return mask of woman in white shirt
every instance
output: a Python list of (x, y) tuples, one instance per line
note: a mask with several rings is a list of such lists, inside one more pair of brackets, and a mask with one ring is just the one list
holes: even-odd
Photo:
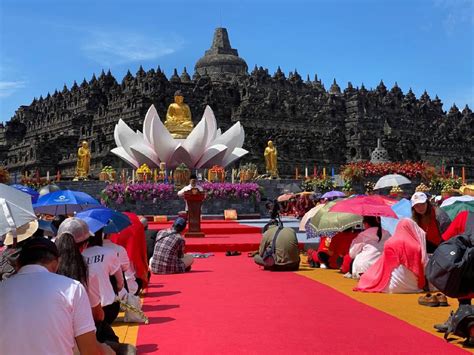
[(362, 274), (372, 265), (376, 262), (382, 253), (385, 240), (390, 236), (389, 233), (381, 228), (380, 218), (372, 216), (364, 216), (363, 220), (364, 230), (353, 240), (349, 250), (349, 254), (352, 260), (353, 258), (352, 271), (352, 278), (359, 279), (361, 274)]

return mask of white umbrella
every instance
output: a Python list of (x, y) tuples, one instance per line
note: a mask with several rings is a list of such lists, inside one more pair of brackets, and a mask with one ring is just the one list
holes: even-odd
[(449, 206), (450, 205), (458, 201), (469, 202), (467, 201), (472, 201), (474, 200), (474, 196), (464, 195), (462, 196), (454, 196), (447, 199), (442, 202), (441, 207)]
[(33, 210), (31, 196), (21, 191), (3, 184), (0, 184), (0, 237), (9, 232), (13, 233), (15, 240), (16, 236), (16, 229), (36, 219), (36, 216)]
[(411, 182), (410, 180), (403, 176), (398, 174), (390, 174), (384, 176), (379, 179), (375, 185), (374, 189), (379, 189), (388, 187), (399, 186), (405, 184), (410, 184)]

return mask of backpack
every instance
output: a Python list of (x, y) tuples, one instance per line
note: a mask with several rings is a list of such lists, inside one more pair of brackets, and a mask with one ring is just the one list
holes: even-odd
[(470, 294), (474, 289), (474, 242), (466, 235), (459, 235), (448, 240), (439, 245), (428, 262), (426, 269), (426, 276), (429, 282), (433, 285), (440, 291), (450, 297), (457, 298)]
[(275, 251), (276, 249), (276, 241), (279, 234), (283, 228), (283, 227), (284, 226), (280, 225), (274, 235), (271, 244), (267, 246), (262, 257), (263, 260), (265, 265), (265, 268), (272, 267), (275, 265), (276, 261)]
[(443, 337), (448, 340), (450, 334), (453, 334), (462, 338), (470, 338), (470, 330), (474, 325), (474, 307), (471, 305), (460, 305), (458, 309), (455, 313), (452, 313), (448, 321), (448, 329)]

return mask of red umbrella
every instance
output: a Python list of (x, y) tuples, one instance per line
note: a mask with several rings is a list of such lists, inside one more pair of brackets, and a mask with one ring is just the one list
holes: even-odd
[(330, 212), (342, 212), (356, 214), (364, 216), (377, 216), (398, 218), (394, 211), (390, 208), (398, 201), (390, 198), (378, 195), (371, 195), (369, 196), (358, 196), (339, 201), (330, 209)]

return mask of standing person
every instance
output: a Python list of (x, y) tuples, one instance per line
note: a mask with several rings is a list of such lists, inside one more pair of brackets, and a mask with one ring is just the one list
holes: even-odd
[[(192, 174), (190, 177), (190, 181), (188, 185), (182, 188), (177, 194), (179, 197), (184, 198), (184, 193), (192, 190), (193, 189), (197, 189), (200, 191), (198, 192), (203, 192), (203, 187), (198, 184), (197, 183), (197, 178), (196, 174)], [(185, 209), (186, 213), (188, 210), (188, 206), (186, 201), (185, 203)]]
[(447, 213), (440, 208), (434, 206), (429, 202), (426, 194), (422, 192), (416, 192), (411, 196), (412, 212), (412, 218), (417, 224), (426, 234), (426, 249), (429, 254), (433, 253), (439, 244), (443, 242), (442, 235), (450, 225), (451, 221)]
[(349, 250), (349, 255), (352, 260), (353, 258), (352, 273), (352, 278), (359, 279), (361, 274), (362, 274), (372, 265), (376, 262), (382, 253), (383, 249), (384, 243), (389, 236), (388, 232), (382, 229), (381, 225), (380, 218), (372, 216), (363, 216), (363, 222), (364, 230), (353, 240)]
[(185, 271), (189, 271), (194, 260), (192, 256), (184, 253), (185, 241), (180, 233), (186, 228), (186, 220), (182, 218), (177, 218), (171, 228), (159, 231), (157, 235), (153, 256), (150, 260), (150, 271), (155, 274), (163, 274), (184, 273)]
[[(124, 285), (124, 281), (121, 267), (119, 259), (114, 251), (102, 246), (102, 229), (90, 237), (87, 248), (82, 253), (89, 267), (90, 272), (98, 275), (101, 299), (101, 305), (104, 311), (104, 321), (111, 325), (118, 315), (120, 308), (120, 303), (116, 300), (116, 296)], [(115, 285), (115, 290), (112, 284), (111, 280), (113, 280)]]
[[(85, 289), (79, 282), (55, 273), (59, 264), (59, 252), (54, 243), (45, 238), (31, 238), (24, 245), (18, 259), (19, 269), (18, 273), (0, 284), (0, 317), (4, 325), (0, 334), (0, 345), (1, 353), (10, 355), (37, 354), (56, 354), (60, 355), (73, 354), (73, 349), (76, 343), (81, 354), (101, 354), (102, 350), (97, 343), (95, 335), (95, 327), (92, 316), (90, 303)], [(24, 335), (19, 340), (19, 331)]]
[[(297, 271), (299, 268), (300, 259), (299, 255), (298, 242), (295, 231), (291, 228), (279, 226), (279, 222), (277, 220), (273, 220), (275, 224), (269, 227), (265, 232), (261, 241), (258, 254), (253, 257), (256, 264), (263, 266), (265, 270), (278, 271)], [(278, 236), (276, 240), (274, 253), (275, 257), (275, 264), (271, 267), (266, 267), (263, 258), (265, 251), (272, 243), (278, 231), (279, 231)]]

